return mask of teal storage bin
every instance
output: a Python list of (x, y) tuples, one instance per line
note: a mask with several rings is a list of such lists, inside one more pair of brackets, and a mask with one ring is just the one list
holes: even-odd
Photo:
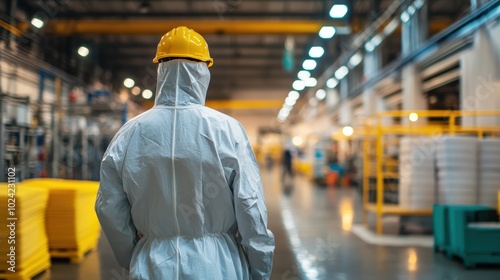
[(490, 209), (489, 207), (472, 205), (449, 205), (435, 204), (433, 208), (433, 224), (434, 244), (434, 248), (435, 252), (442, 251), (451, 257), (453, 253), (451, 246), (451, 232), (456, 229), (450, 223), (449, 213), (451, 209), (459, 211), (464, 210), (486, 210)]
[(466, 267), (473, 267), (478, 263), (489, 263), (500, 264), (500, 225), (496, 209), (480, 206), (474, 207), (452, 207), (448, 208), (449, 236), (449, 245), (447, 255), (453, 255), (461, 257)]
[(434, 245), (434, 252), (442, 251), (446, 252), (449, 248), (448, 218), (447, 214), (448, 210), (448, 205), (443, 205), (435, 204), (433, 208), (433, 223)]

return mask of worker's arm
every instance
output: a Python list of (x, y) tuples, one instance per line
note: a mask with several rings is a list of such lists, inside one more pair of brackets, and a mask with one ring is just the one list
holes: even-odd
[(238, 160), (238, 167), (236, 168), (232, 186), (234, 197), (234, 204), (239, 233), (241, 236), (241, 243), (248, 257), (252, 279), (269, 279), (272, 271), (273, 256), (275, 244), (273, 235), (271, 231), (267, 229), (267, 212), (259, 170), (255, 157), (248, 139), (246, 139), (241, 143), (237, 144)]
[(132, 253), (135, 246), (137, 231), (132, 220), (130, 211), (131, 206), (124, 190), (120, 172), (121, 166), (119, 158), (118, 160), (119, 155), (123, 155), (123, 151), (121, 150), (119, 145), (114, 145), (113, 142), (103, 158), (101, 165), (100, 185), (95, 206), (95, 209), (102, 228), (110, 244), (118, 263), (125, 268), (129, 270)]

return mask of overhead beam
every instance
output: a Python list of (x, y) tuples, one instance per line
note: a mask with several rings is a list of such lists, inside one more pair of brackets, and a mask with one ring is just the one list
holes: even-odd
[(137, 13), (124, 12), (88, 12), (84, 13), (68, 12), (59, 14), (57, 19), (137, 19), (141, 18), (154, 19), (163, 19), (167, 18), (172, 19), (183, 19), (202, 18), (205, 20), (215, 19), (220, 20), (221, 18), (228, 19), (256, 19), (260, 20), (265, 19), (292, 19), (296, 20), (305, 19), (311, 19), (325, 17), (324, 11), (320, 10), (309, 12), (289, 12), (285, 13), (281, 12), (260, 12), (256, 11), (244, 12), (227, 12), (223, 13), (214, 10), (210, 11), (200, 11), (172, 12), (151, 12), (142, 15)]
[[(290, 35), (299, 34), (313, 34), (318, 32), (320, 28), (326, 24), (340, 26), (345, 26), (345, 22), (339, 21), (335, 22), (322, 20), (218, 20), (129, 20), (95, 19), (73, 20), (61, 20), (55, 19), (47, 22), (44, 33), (63, 36), (78, 35), (162, 35), (167, 31), (178, 26), (187, 26), (202, 34), (232, 34), (247, 35), (286, 34)], [(29, 29), (29, 23), (24, 22), (19, 25), (21, 30), (25, 31)]]

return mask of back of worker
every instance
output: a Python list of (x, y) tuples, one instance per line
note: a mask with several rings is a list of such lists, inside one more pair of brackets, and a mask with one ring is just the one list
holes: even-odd
[[(210, 75), (207, 64), (184, 59), (175, 59), (159, 64), (157, 94), (154, 108), (128, 122), (116, 135), (103, 158), (101, 169), (101, 184), (96, 204), (96, 209), (104, 231), (120, 265), (130, 269), (130, 279), (268, 279), (271, 273), (274, 244), (273, 234), (267, 229), (267, 215), (258, 168), (246, 134), (240, 124), (233, 119), (204, 106)], [(138, 241), (138, 233), (143, 236)]]

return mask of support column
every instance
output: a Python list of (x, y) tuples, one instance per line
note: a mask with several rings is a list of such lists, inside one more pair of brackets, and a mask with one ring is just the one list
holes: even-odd
[[(492, 28), (483, 27), (474, 34), (474, 40), (472, 48), (462, 53), (460, 59), (460, 78), (460, 106), (462, 110), (470, 111), (491, 110), (498, 110), (500, 107), (500, 98), (497, 89), (500, 73), (498, 64), (500, 60), (500, 40), (497, 35), (500, 30), (500, 25), (497, 25)], [(500, 118), (492, 117), (468, 117), (463, 119), (463, 124), (471, 126), (475, 125), (486, 126), (500, 125)]]
[[(427, 13), (428, 7), (427, 2), (411, 16), (407, 22), (403, 23), (402, 32), (402, 48), (403, 56), (411, 53), (417, 49), (427, 39), (428, 21)], [(422, 90), (422, 83), (419, 72), (415, 65), (416, 64), (409, 64), (402, 69), (403, 108), (403, 110), (425, 110), (428, 108), (426, 99)], [(403, 124), (408, 124), (409, 120), (406, 118), (403, 119)]]
[[(380, 67), (381, 57), (380, 52), (380, 48), (376, 48), (375, 50), (366, 54), (363, 65), (364, 77), (369, 80), (373, 77)], [(372, 86), (364, 91), (362, 96), (363, 102), (363, 116), (367, 117), (376, 113), (377, 111), (377, 100), (378, 96), (374, 86)]]
[(412, 15), (410, 16), (409, 20), (402, 24), (402, 52), (403, 56), (407, 55), (417, 49), (427, 39), (428, 33), (428, 5), (426, 0), (425, 4)]

